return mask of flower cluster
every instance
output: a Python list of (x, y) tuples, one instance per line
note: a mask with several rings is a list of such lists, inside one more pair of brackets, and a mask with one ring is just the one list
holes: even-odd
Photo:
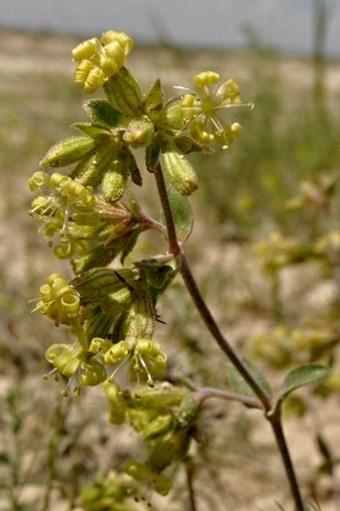
[(51, 372), (57, 371), (68, 379), (68, 383), (64, 393), (66, 396), (69, 392), (74, 395), (79, 394), (80, 386), (95, 386), (105, 381), (107, 377), (106, 369), (101, 362), (91, 357), (91, 353), (83, 348), (78, 341), (72, 345), (68, 344), (54, 344), (49, 347), (45, 355), (47, 361), (56, 368)]
[(160, 345), (150, 339), (134, 339), (130, 341), (123, 340), (110, 347), (103, 356), (103, 360), (105, 364), (116, 366), (111, 376), (111, 380), (116, 375), (117, 371), (125, 362), (129, 362), (130, 370), (130, 381), (136, 381), (140, 382), (146, 380), (147, 384), (151, 386), (154, 385), (153, 378), (159, 377), (163, 374), (166, 367), (167, 356), (160, 350)]
[(126, 64), (126, 57), (130, 52), (133, 46), (133, 40), (125, 33), (110, 30), (104, 33), (100, 39), (94, 38), (87, 40), (76, 47), (72, 52), (73, 57), (78, 63), (75, 73), (75, 82), (83, 85), (86, 93), (91, 94), (106, 82), (109, 78), (120, 70)]
[[(219, 74), (208, 71), (194, 77), (195, 92), (166, 99), (160, 80), (155, 80), (143, 94), (139, 83), (124, 65), (134, 43), (127, 34), (110, 30), (77, 46), (72, 53), (76, 63), (75, 80), (90, 95), (102, 86), (106, 98), (88, 100), (83, 106), (89, 120), (72, 125), (82, 134), (67, 138), (53, 145), (45, 155), (40, 168), (29, 180), (30, 189), (40, 195), (32, 202), (31, 214), (41, 220), (40, 232), (47, 237), (58, 258), (69, 258), (76, 276), (70, 282), (58, 274), (52, 274), (40, 288), (40, 295), (35, 309), (58, 325), (66, 325), (73, 331), (74, 341), (55, 343), (46, 350), (45, 358), (53, 366), (52, 375), (68, 380), (63, 394), (78, 395), (82, 386), (103, 385), (110, 407), (110, 421), (115, 424), (130, 423), (149, 445), (149, 454), (143, 463), (133, 460), (126, 463), (124, 480), (115, 477), (111, 494), (105, 482), (99, 490), (83, 496), (84, 507), (90, 510), (111, 505), (113, 495), (115, 509), (130, 509), (124, 502), (139, 484), (166, 496), (172, 484), (163, 471), (173, 463), (183, 460), (187, 454), (201, 402), (196, 393), (177, 387), (157, 385), (157, 379), (164, 377), (168, 358), (154, 338), (156, 321), (160, 321), (156, 309), (159, 298), (179, 270), (179, 260), (172, 251), (125, 264), (142, 231), (153, 229), (168, 237), (165, 242), (171, 246), (171, 229), (145, 214), (134, 197), (133, 187), (142, 185), (144, 180), (134, 150), (144, 148), (145, 169), (155, 176), (164, 209), (164, 221), (169, 226), (170, 220), (163, 202), (167, 199), (178, 243), (183, 243), (190, 234), (192, 226), (192, 211), (187, 197), (198, 188), (196, 172), (187, 157), (189, 153), (208, 150), (207, 146), (215, 141), (224, 149), (239, 135), (241, 127), (225, 118), (225, 110), (242, 105), (239, 90), (234, 80), (227, 81), (214, 92), (213, 87), (220, 79)], [(119, 254), (121, 264), (115, 269), (108, 267)], [(73, 166), (67, 175), (54, 170)], [(50, 175), (45, 169), (53, 169)]]
[(140, 433), (149, 445), (149, 453), (144, 463), (129, 459), (125, 466), (125, 472), (138, 482), (152, 489), (162, 495), (166, 495), (171, 487), (171, 482), (162, 472), (174, 462), (181, 460), (186, 456), (192, 435), (192, 429), (198, 415), (200, 407), (200, 400), (196, 394), (182, 388), (166, 385), (153, 388), (142, 387), (137, 394), (130, 391), (124, 391), (114, 382), (105, 382), (104, 387), (110, 406), (110, 421), (115, 424), (121, 424), (128, 421), (136, 431)]
[(239, 123), (235, 122), (231, 123), (226, 115), (226, 110), (236, 107), (245, 106), (252, 108), (253, 104), (246, 104), (242, 103), (238, 86), (235, 81), (231, 79), (223, 83), (215, 93), (213, 86), (220, 81), (220, 74), (210, 71), (206, 71), (194, 76), (195, 93), (184, 94), (181, 104), (182, 112), (191, 136), (203, 144), (210, 144), (215, 141), (224, 149), (227, 149), (234, 139), (240, 135), (242, 129)]
[(41, 194), (31, 204), (31, 214), (37, 217), (43, 223), (38, 231), (51, 240), (50, 244), (54, 246), (54, 254), (61, 259), (71, 258), (75, 272), (79, 273), (92, 267), (107, 264), (120, 253), (124, 259), (133, 246), (138, 236), (142, 231), (152, 228), (161, 229), (160, 225), (145, 216), (136, 203), (132, 195), (128, 199), (128, 206), (121, 202), (108, 203), (100, 196), (94, 194), (90, 187), (84, 185), (68, 176), (56, 173), (51, 176), (44, 172), (38, 171), (29, 179), (29, 184), (32, 191), (38, 190)]
[(166, 368), (167, 357), (161, 350), (159, 344), (152, 340), (155, 317), (154, 307), (148, 286), (152, 289), (151, 281), (146, 280), (144, 269), (125, 269), (119, 272), (110, 269), (100, 268), (87, 271), (69, 283), (65, 278), (58, 274), (52, 274), (40, 289), (40, 298), (35, 309), (52, 319), (56, 325), (65, 324), (72, 328), (77, 340), (71, 345), (62, 343), (54, 344), (46, 351), (46, 359), (54, 366), (55, 370), (70, 380), (68, 386), (74, 390), (83, 385), (96, 385), (108, 378), (113, 382), (123, 366), (128, 369), (128, 386), (133, 382), (140, 384), (146, 383), (150, 386), (154, 386), (154, 379), (161, 377)]

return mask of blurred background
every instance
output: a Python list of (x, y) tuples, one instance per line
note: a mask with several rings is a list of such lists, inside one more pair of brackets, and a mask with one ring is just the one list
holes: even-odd
[[(32, 3), (26, 0), (2, 0), (0, 23), (3, 28), (9, 28), (44, 31), (62, 34), (83, 35), (104, 32), (108, 27), (116, 26), (132, 35), (139, 43), (172, 45), (176, 47), (213, 48), (239, 48), (249, 43), (245, 30), (249, 24), (255, 32), (261, 33), (264, 44), (273, 46), (280, 50), (310, 55), (313, 51), (314, 39), (313, 31), (315, 0), (204, 0), (124, 0), (100, 0), (95, 3), (89, 0), (36, 0)], [(340, 6), (337, 0), (323, 0), (329, 15), (325, 48), (327, 55), (340, 55)]]
[[(297, 325), (301, 314), (315, 314), (335, 297), (329, 291), (329, 277), (312, 265), (304, 272), (294, 267), (284, 278), (282, 294), (255, 255), (257, 243), (275, 233), (310, 243), (325, 233), (325, 222), (315, 211), (286, 211), (285, 202), (297, 195), (303, 182), (329, 176), (337, 183), (340, 167), (340, 4), (338, 0), (180, 0), (1, 0), (0, 23), (0, 217), (0, 511), (18, 511), (34, 509), (60, 511), (77, 509), (79, 492), (95, 476), (117, 466), (130, 454), (132, 442), (123, 438), (118, 448), (112, 440), (112, 428), (107, 422), (105, 403), (94, 393), (89, 401), (61, 399), (57, 383), (41, 379), (49, 369), (43, 355), (52, 342), (60, 342), (70, 334), (52, 327), (48, 319), (31, 313), (40, 287), (54, 271), (71, 276), (67, 263), (56, 260), (46, 241), (37, 234), (38, 224), (27, 214), (32, 200), (27, 181), (52, 143), (75, 133), (69, 125), (86, 119), (81, 103), (86, 99), (79, 87), (73, 85), (71, 50), (86, 37), (100, 36), (108, 28), (128, 32), (137, 42), (127, 64), (144, 89), (159, 76), (169, 97), (174, 94), (173, 84), (191, 88), (193, 75), (208, 69), (219, 72), (223, 81), (233, 77), (239, 84), (244, 101), (254, 101), (256, 108), (237, 117), (245, 131), (226, 153), (217, 151), (214, 155), (194, 155), (191, 159), (198, 171), (200, 187), (193, 197), (195, 229), (186, 249), (203, 292), (223, 328), (247, 355), (249, 336), (277, 324)], [(282, 486), (282, 475), (272, 455), (272, 444), (266, 433), (256, 432), (256, 420), (232, 404), (228, 411), (218, 405), (210, 411), (211, 429), (215, 418), (226, 416), (222, 432), (216, 427), (212, 456), (202, 449), (206, 469), (199, 477), (216, 481), (207, 509), (249, 509), (249, 505), (270, 509), (274, 500), (286, 501), (285, 489), (277, 495), (277, 488)], [(169, 332), (172, 338), (170, 365), (178, 364), (183, 373), (210, 385), (226, 385), (225, 371), (218, 350), (201, 338), (201, 325), (179, 281), (175, 282), (160, 308), (167, 325), (158, 334), (166, 352)], [(298, 433), (300, 426), (293, 421), (290, 431), (297, 452), (303, 483), (308, 492), (322, 500), (325, 510), (334, 510), (329, 482), (315, 483), (320, 460), (306, 449), (312, 448)], [(227, 441), (230, 450), (227, 468), (219, 482), (215, 467), (220, 452), (224, 453)], [(339, 199), (336, 191), (331, 221), (332, 229), (339, 229)], [(141, 196), (153, 213), (158, 215), (158, 203), (146, 192)], [(276, 378), (282, 375), (264, 355), (260, 363)], [(246, 495), (240, 495), (236, 487), (246, 477), (252, 482)], [(138, 249), (145, 254), (158, 249), (146, 238)], [(167, 509), (183, 509), (175, 499)]]

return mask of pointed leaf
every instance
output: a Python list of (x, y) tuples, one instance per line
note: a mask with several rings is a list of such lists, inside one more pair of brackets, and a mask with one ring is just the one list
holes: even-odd
[(92, 122), (98, 125), (106, 127), (114, 127), (122, 123), (124, 119), (124, 117), (121, 112), (113, 108), (111, 104), (106, 100), (96, 99), (88, 101), (83, 104), (84, 109), (90, 118)]
[(164, 98), (164, 93), (162, 89), (160, 80), (158, 78), (149, 88), (144, 95), (144, 102), (146, 109), (146, 113), (150, 114), (149, 113), (155, 110), (161, 110), (163, 106)]
[(113, 133), (105, 127), (91, 123), (92, 122), (79, 122), (73, 124), (72, 127), (77, 129), (94, 139), (109, 137)]
[(282, 402), (290, 393), (299, 388), (303, 386), (308, 384), (313, 383), (330, 374), (331, 370), (327, 367), (320, 364), (305, 364), (294, 369), (287, 374), (281, 386), (279, 393), (279, 401)]
[[(227, 366), (227, 370), (230, 387), (233, 391), (243, 396), (248, 397), (257, 397), (254, 392), (248, 384), (233, 365), (230, 362)], [(242, 358), (243, 363), (252, 375), (257, 382), (266, 392), (270, 396), (272, 393), (271, 388), (268, 382), (262, 372), (253, 363), (246, 359)]]

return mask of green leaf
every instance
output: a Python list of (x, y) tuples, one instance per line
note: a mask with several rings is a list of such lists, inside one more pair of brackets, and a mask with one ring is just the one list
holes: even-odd
[(128, 117), (134, 118), (140, 116), (142, 113), (142, 93), (139, 84), (126, 68), (122, 67), (119, 72), (110, 77), (110, 78), (103, 86), (106, 94), (110, 103), (114, 109), (118, 110)]
[(79, 122), (73, 124), (72, 127), (77, 129), (84, 133), (88, 136), (96, 140), (99, 138), (100, 139), (108, 137), (113, 133), (106, 127), (94, 124), (90, 122)]
[(96, 268), (86, 271), (71, 281), (71, 284), (81, 296), (82, 304), (85, 304), (92, 301), (92, 302), (101, 301), (107, 294), (112, 293), (124, 287), (124, 285), (117, 275), (117, 274), (114, 270), (107, 268)]
[[(230, 362), (227, 366), (227, 370), (229, 383), (231, 390), (243, 396), (248, 397), (257, 397), (253, 390), (240, 374), (234, 366)], [(244, 358), (241, 359), (245, 366), (259, 385), (263, 388), (270, 397), (272, 393), (271, 387), (263, 374), (258, 367), (248, 360)]]
[(152, 259), (133, 262), (137, 268), (142, 268), (145, 274), (148, 283), (148, 287), (150, 295), (152, 299), (153, 304), (155, 305), (159, 297), (165, 290), (174, 278), (178, 271), (178, 264), (176, 259), (169, 261), (169, 263), (160, 265), (157, 260)]
[(113, 108), (111, 104), (106, 100), (99, 99), (96, 99), (85, 102), (83, 105), (83, 108), (90, 118), (92, 122), (100, 126), (109, 127), (114, 127), (120, 124), (124, 121), (124, 117), (121, 112)]
[[(193, 215), (190, 201), (188, 197), (184, 196), (180, 193), (172, 186), (168, 186), (167, 190), (172, 213), (176, 229), (176, 233), (179, 241), (184, 242), (190, 235), (192, 230), (193, 224)], [(162, 216), (162, 221), (164, 224), (164, 219)]]
[(331, 370), (327, 367), (320, 364), (304, 364), (304, 365), (297, 367), (287, 374), (280, 388), (279, 395), (275, 409), (277, 409), (288, 395), (295, 390), (303, 386), (308, 384), (313, 383), (325, 377), (330, 374)]
[(156, 109), (158, 111), (162, 109), (164, 100), (164, 93), (162, 89), (160, 80), (158, 78), (149, 88), (144, 95), (144, 103), (147, 115), (148, 114)]

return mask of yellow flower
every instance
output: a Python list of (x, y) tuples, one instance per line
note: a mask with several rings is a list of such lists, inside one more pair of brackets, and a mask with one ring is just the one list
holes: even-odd
[(150, 386), (154, 386), (153, 378), (159, 377), (164, 371), (166, 367), (167, 357), (160, 349), (160, 345), (150, 339), (138, 339), (134, 340), (123, 340), (113, 345), (103, 356), (103, 364), (116, 365), (115, 369), (111, 376), (112, 380), (120, 368), (127, 362), (129, 363), (130, 380), (139, 382), (144, 381)]
[(104, 33), (100, 39), (94, 38), (87, 40), (80, 44), (72, 51), (73, 59), (79, 63), (75, 71), (75, 82), (83, 85), (85, 92), (89, 95), (105, 83), (111, 76), (115, 74), (125, 65), (127, 56), (130, 52), (133, 46), (133, 41), (125, 32), (116, 32), (111, 30)]
[(235, 107), (246, 106), (252, 108), (253, 104), (243, 104), (241, 98), (238, 86), (235, 81), (231, 79), (223, 83), (215, 93), (213, 86), (220, 81), (220, 74), (210, 71), (206, 71), (199, 74), (194, 77), (194, 85), (197, 93), (184, 94), (181, 105), (184, 118), (191, 136), (203, 144), (209, 144), (215, 141), (224, 149), (227, 149), (234, 139), (238, 137), (241, 132), (242, 128), (240, 124), (236, 122), (231, 123), (226, 116), (226, 110)]

